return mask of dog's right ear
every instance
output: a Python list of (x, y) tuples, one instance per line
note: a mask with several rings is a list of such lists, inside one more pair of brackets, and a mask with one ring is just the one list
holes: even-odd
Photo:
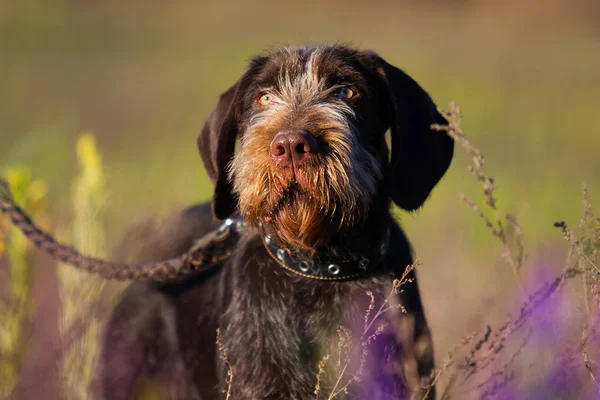
[(197, 140), (199, 150), (206, 172), (215, 186), (212, 204), (212, 211), (216, 218), (225, 219), (235, 212), (236, 204), (232, 189), (232, 184), (228, 181), (226, 168), (234, 154), (235, 144), (238, 132), (236, 112), (234, 103), (240, 82), (238, 82), (220, 96), (218, 103), (209, 116)]
[(212, 204), (212, 210), (215, 217), (219, 219), (224, 219), (234, 214), (237, 208), (237, 200), (233, 190), (232, 182), (228, 178), (228, 167), (234, 155), (235, 143), (238, 136), (244, 96), (251, 80), (262, 63), (261, 59), (255, 59), (240, 80), (220, 96), (216, 106), (209, 116), (197, 140), (199, 150), (206, 172), (215, 186)]

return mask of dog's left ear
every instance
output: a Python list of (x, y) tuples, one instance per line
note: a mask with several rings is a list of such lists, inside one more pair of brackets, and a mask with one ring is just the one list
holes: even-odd
[(409, 75), (377, 56), (376, 67), (378, 73), (384, 80), (388, 90), (391, 137), (392, 141), (391, 159), (386, 178), (391, 199), (400, 207), (410, 211), (418, 209), (425, 201), (433, 188), (446, 172), (453, 158), (454, 141), (444, 132), (431, 130), (431, 124), (447, 124), (446, 120), (437, 110), (436, 106), (427, 92), (418, 85)]

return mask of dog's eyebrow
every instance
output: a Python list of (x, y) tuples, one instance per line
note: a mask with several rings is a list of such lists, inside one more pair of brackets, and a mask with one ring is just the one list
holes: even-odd
[(272, 85), (257, 85), (257, 87), (253, 89), (256, 94), (265, 93), (270, 93), (276, 91), (276, 87)]
[(327, 82), (329, 84), (335, 84), (341, 82), (345, 82), (353, 84), (363, 83), (364, 77), (361, 72), (350, 65), (346, 65), (342, 64), (326, 71), (320, 71), (322, 76)]
[(331, 77), (325, 77), (327, 90), (329, 90), (342, 87), (347, 86), (351, 87), (359, 92), (366, 92), (367, 88), (365, 81), (361, 75), (355, 73), (350, 75), (338, 75)]

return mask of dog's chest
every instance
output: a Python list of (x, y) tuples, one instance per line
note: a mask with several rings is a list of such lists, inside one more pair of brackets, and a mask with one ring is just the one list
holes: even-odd
[(249, 277), (236, 285), (237, 291), (233, 296), (221, 323), (223, 338), (236, 377), (235, 390), (242, 398), (253, 398), (260, 393), (259, 398), (269, 398), (265, 393), (288, 393), (289, 398), (313, 398), (319, 362), (326, 356), (334, 357), (339, 352), (340, 326), (349, 331), (362, 324), (369, 301), (364, 285), (354, 282), (341, 282), (335, 283), (293, 278), (275, 272), (276, 277), (260, 274), (262, 279), (254, 280), (255, 276)]
[(289, 346), (296, 346), (304, 353), (308, 346), (319, 347), (336, 334), (336, 329), (341, 325), (347, 323), (348, 317), (359, 311), (356, 303), (352, 298), (353, 290), (345, 284), (314, 281), (298, 281), (294, 279), (283, 279), (277, 282), (271, 281), (267, 286), (263, 283), (252, 284), (251, 281), (234, 296), (226, 314), (229, 328), (242, 330), (240, 337), (247, 337), (258, 341), (257, 345), (264, 346), (270, 352)]

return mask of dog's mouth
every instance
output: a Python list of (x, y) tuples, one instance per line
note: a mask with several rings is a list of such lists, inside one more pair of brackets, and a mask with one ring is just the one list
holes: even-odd
[(339, 224), (334, 223), (336, 219), (328, 208), (308, 188), (304, 187), (296, 181), (290, 181), (279, 193), (272, 205), (265, 207), (265, 212), (261, 218), (262, 222), (267, 224), (271, 227), (275, 240), (284, 245), (300, 250), (311, 252), (328, 240), (332, 233), (339, 228)]
[(285, 220), (301, 225), (307, 220), (323, 223), (345, 222), (353, 209), (346, 206), (337, 191), (332, 190), (329, 186), (330, 181), (325, 174), (325, 168), (319, 165), (316, 157), (310, 163), (294, 170), (286, 168), (277, 170), (268, 189), (271, 194), (262, 204), (262, 208), (257, 215), (262, 222), (270, 223)]
[(296, 179), (293, 179), (282, 191), (275, 204), (269, 208), (264, 218), (265, 222), (273, 222), (277, 215), (284, 207), (293, 205), (296, 202), (301, 200), (310, 201), (310, 193), (301, 187)]
[(359, 222), (365, 217), (372, 190), (367, 184), (370, 170), (353, 161), (352, 149), (334, 140), (341, 148), (323, 145), (321, 151), (297, 165), (276, 165), (270, 156), (262, 158), (251, 151), (253, 142), (242, 148), (234, 160), (231, 176), (239, 201), (240, 212), (250, 222), (257, 225), (264, 224), (270, 226), (277, 241), (295, 248), (309, 251), (327, 242), (338, 232)]

